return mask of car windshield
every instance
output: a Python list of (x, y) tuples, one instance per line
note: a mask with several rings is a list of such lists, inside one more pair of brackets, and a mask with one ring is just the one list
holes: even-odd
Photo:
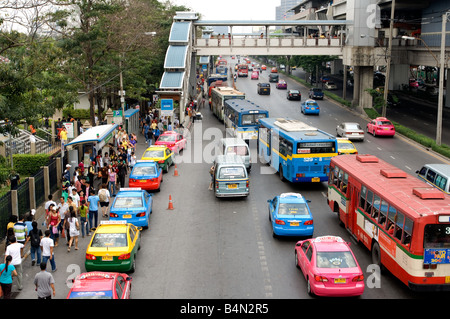
[(269, 87), (271, 86), (267, 83), (260, 83), (260, 86), (263, 87)]
[(350, 123), (346, 123), (348, 124), (345, 124), (345, 128), (348, 129), (362, 130), (361, 129), (361, 128), (359, 124)]
[(309, 101), (305, 103), (308, 105), (314, 106), (318, 103), (312, 101)]
[(125, 233), (96, 233), (92, 241), (91, 247), (99, 248), (104, 247), (110, 248), (117, 247), (126, 247), (128, 246), (127, 241), (127, 237)]
[(322, 90), (318, 88), (314, 88), (313, 90), (315, 93), (319, 93), (323, 91)]
[(309, 215), (308, 206), (304, 203), (281, 203), (279, 204), (278, 213), (280, 215)]
[(389, 121), (377, 121), (377, 125), (391, 125), (393, 124)]
[(238, 166), (240, 167), (222, 167), (219, 172), (218, 177), (218, 178), (223, 179), (229, 179), (246, 178), (245, 169), (246, 168)]
[(356, 261), (350, 251), (318, 251), (316, 255), (316, 268), (348, 268), (357, 267)]
[(129, 208), (136, 208), (143, 207), (142, 198), (140, 197), (125, 197), (119, 196), (121, 197), (116, 197), (116, 199), (114, 203), (114, 208), (120, 208), (120, 209), (124, 208), (128, 209)]
[(163, 141), (163, 142), (167, 141), (169, 142), (176, 141), (176, 139), (175, 135), (161, 135), (158, 140), (159, 141)]
[(154, 175), (156, 174), (156, 170), (154, 166), (138, 166), (133, 168), (132, 174), (133, 176), (148, 175)]
[(144, 153), (143, 158), (163, 158), (164, 156), (164, 151), (162, 150), (149, 150)]
[(113, 294), (111, 290), (106, 290), (108, 291), (72, 291), (69, 297), (69, 299), (113, 299)]
[(334, 82), (330, 81), (328, 81), (328, 84), (331, 85), (335, 85)]
[(292, 90), (289, 92), (292, 94), (298, 94), (299, 92), (300, 91)]

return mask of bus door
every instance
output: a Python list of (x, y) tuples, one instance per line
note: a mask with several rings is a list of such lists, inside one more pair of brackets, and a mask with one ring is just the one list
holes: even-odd
[(347, 210), (346, 212), (347, 220), (346, 222), (347, 228), (351, 233), (355, 233), (356, 229), (357, 210), (359, 198), (360, 196), (360, 192), (358, 188), (351, 184), (349, 184), (348, 195), (349, 199), (347, 201), (346, 206)]

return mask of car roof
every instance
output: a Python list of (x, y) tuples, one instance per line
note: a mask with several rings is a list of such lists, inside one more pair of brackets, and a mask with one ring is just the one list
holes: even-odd
[(280, 201), (280, 202), (287, 203), (291, 203), (295, 202), (300, 203), (306, 203), (306, 201), (304, 197), (301, 194), (297, 193), (289, 192), (287, 193), (283, 193), (276, 197), (278, 197)]
[(176, 131), (165, 131), (160, 135), (167, 135), (178, 134)]
[(118, 273), (101, 272), (97, 271), (83, 273), (77, 276), (75, 280), (77, 282), (73, 286), (72, 291), (78, 292), (83, 291), (107, 291), (112, 290), (114, 285), (115, 279), (118, 275)]
[(117, 194), (116, 197), (122, 197), (120, 196), (127, 197), (141, 197), (143, 192), (145, 192), (145, 191), (139, 188), (121, 188)]
[(137, 160), (134, 166), (134, 167), (139, 166), (155, 166), (157, 165), (155, 161), (153, 160)]
[(349, 139), (345, 138), (337, 138), (337, 142), (340, 143), (346, 143), (353, 144)]
[(311, 239), (311, 243), (315, 246), (317, 252), (318, 251), (351, 251), (348, 245), (341, 237), (337, 236), (322, 236)]
[(165, 149), (168, 147), (164, 144), (159, 144), (161, 145), (152, 145), (147, 148), (146, 151), (150, 150), (159, 149)]
[(126, 222), (127, 221), (111, 221), (105, 222), (107, 221), (101, 221), (99, 225), (95, 231), (95, 233), (126, 233), (127, 231), (128, 226)]

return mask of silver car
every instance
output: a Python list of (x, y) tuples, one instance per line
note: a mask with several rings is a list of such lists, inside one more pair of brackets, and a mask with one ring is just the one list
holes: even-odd
[(358, 140), (363, 141), (364, 139), (364, 131), (359, 124), (360, 123), (352, 122), (344, 122), (342, 123), (336, 127), (336, 135), (339, 136), (347, 138), (351, 140)]

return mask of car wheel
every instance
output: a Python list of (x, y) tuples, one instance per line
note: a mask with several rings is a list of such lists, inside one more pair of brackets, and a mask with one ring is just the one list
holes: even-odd
[(130, 271), (130, 273), (134, 273), (136, 268), (136, 254), (133, 259), (132, 264)]
[(283, 174), (283, 169), (281, 165), (279, 167), (279, 175), (280, 179), (282, 182), (286, 181), (286, 180)]
[(377, 265), (381, 268), (380, 269), (382, 268), (381, 261), (381, 252), (379, 244), (376, 242), (375, 242), (372, 247), (372, 263)]
[(311, 296), (315, 295), (314, 294), (312, 291), (310, 281), (308, 276), (307, 281), (307, 293)]
[(300, 267), (298, 261), (298, 255), (296, 249), (295, 251), (295, 264), (296, 268), (300, 269)]

